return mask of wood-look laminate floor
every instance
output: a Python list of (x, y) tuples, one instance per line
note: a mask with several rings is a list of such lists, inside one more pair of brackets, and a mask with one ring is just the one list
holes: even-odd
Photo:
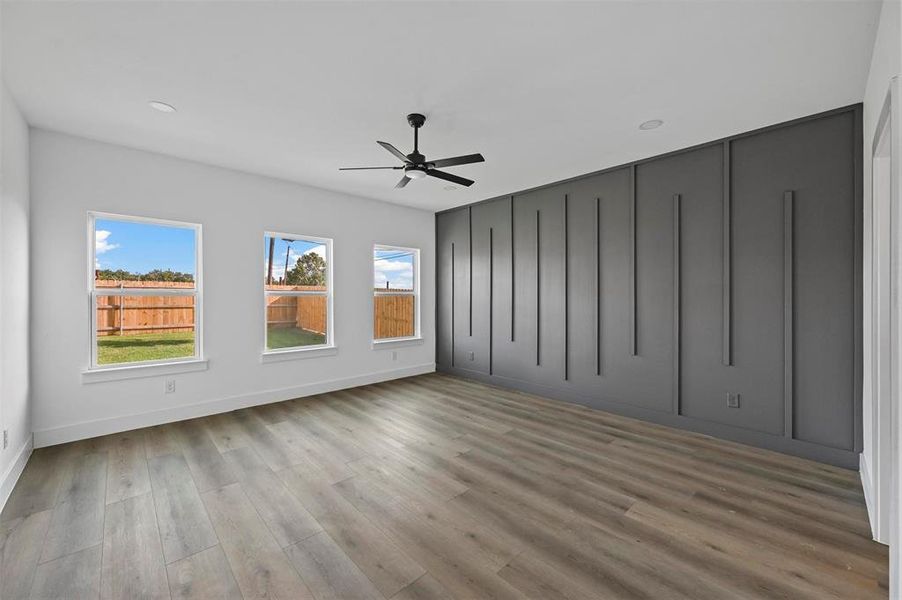
[(0, 517), (0, 598), (309, 598), (313, 599), (654, 598), (762, 598), (859, 599), (887, 597), (887, 550), (871, 540), (857, 473), (443, 375), (433, 374), (36, 450)]

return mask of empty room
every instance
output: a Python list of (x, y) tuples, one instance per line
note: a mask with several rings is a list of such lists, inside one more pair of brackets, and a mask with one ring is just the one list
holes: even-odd
[(449, 600), (902, 599), (902, 0), (357, 0), (0, 0), (0, 600), (162, 599)]

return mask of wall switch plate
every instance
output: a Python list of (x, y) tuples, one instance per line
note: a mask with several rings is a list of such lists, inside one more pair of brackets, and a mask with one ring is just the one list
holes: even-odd
[(740, 408), (740, 393), (731, 393), (727, 392), (727, 408)]
[(166, 380), (165, 385), (165, 393), (169, 394), (175, 392), (175, 380)]
[(2, 441), (2, 445), (3, 449), (6, 449), (8, 445), (8, 429), (4, 429), (3, 432)]
[(475, 352), (471, 351), (469, 352), (468, 353), (468, 358), (470, 361), (474, 361), (475, 359)]

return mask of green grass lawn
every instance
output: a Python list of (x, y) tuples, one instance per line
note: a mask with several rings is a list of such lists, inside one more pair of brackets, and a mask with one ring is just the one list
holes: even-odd
[(325, 343), (325, 335), (298, 328), (290, 327), (268, 327), (267, 346), (270, 350), (302, 346), (320, 345)]
[[(98, 338), (98, 364), (103, 365), (190, 357), (194, 355), (194, 332), (189, 332), (146, 334), (122, 336), (103, 336)], [(324, 344), (326, 336), (298, 328), (282, 328), (270, 327), (268, 333), (268, 346), (269, 350)]]
[(110, 364), (169, 359), (190, 357), (194, 355), (194, 332), (169, 333), (147, 334), (120, 336), (106, 336), (98, 337), (97, 360), (99, 364)]

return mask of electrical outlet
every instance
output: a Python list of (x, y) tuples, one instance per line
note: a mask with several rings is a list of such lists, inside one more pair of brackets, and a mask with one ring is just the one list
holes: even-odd
[(727, 408), (740, 408), (740, 393), (731, 393), (727, 392)]
[(468, 358), (470, 361), (474, 361), (475, 359), (475, 352), (471, 351), (469, 352), (468, 353)]
[(175, 380), (169, 379), (171, 380), (166, 380), (165, 385), (165, 393), (169, 394), (175, 392)]
[(3, 435), (2, 444), (4, 450), (7, 448), (8, 444), (8, 429), (4, 429), (3, 431)]

